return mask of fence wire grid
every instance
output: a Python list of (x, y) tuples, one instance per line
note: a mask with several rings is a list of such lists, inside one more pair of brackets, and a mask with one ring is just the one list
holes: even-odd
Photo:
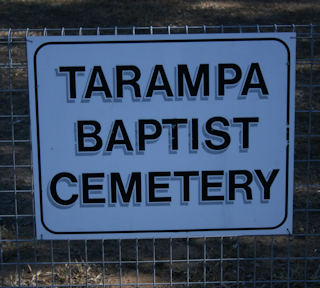
[[(320, 287), (320, 25), (257, 25), (255, 26), (223, 26), (143, 27), (56, 29), (0, 29), (0, 206), (0, 277), (1, 287), (256, 287)], [(294, 215), (294, 227), (292, 235), (282, 236), (267, 236), (204, 238), (155, 239), (141, 240), (37, 240), (35, 234), (35, 225), (28, 96), (26, 46), (26, 35), (86, 35), (199, 33), (288, 32), (297, 32), (296, 87), (295, 166)]]

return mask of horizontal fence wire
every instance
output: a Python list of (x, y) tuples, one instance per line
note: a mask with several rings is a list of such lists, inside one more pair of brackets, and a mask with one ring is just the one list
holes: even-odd
[[(0, 29), (0, 222), (0, 279), (1, 287), (278, 287), (320, 287), (320, 101), (320, 27), (316, 25), (274, 25), (265, 25), (134, 27), (116, 27), (41, 29)], [(296, 74), (295, 175), (294, 208), (294, 227), (292, 235), (282, 236), (261, 236), (202, 238), (112, 240), (37, 240), (35, 234), (34, 197), (32, 174), (31, 147), (28, 98), (26, 45), (26, 36), (101, 35), (224, 33), (264, 33), (267, 32), (296, 32), (297, 47)]]

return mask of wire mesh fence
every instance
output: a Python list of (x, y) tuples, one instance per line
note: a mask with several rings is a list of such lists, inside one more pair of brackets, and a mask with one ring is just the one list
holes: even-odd
[[(278, 287), (319, 287), (320, 283), (320, 74), (320, 26), (312, 25), (256, 25), (258, 26), (134, 27), (81, 29), (28, 29), (0, 30), (0, 210), (0, 275), (1, 287)], [(26, 43), (26, 35), (88, 35), (201, 33), (288, 32), (297, 32), (296, 87), (295, 168), (294, 215), (293, 234), (284, 236), (268, 236), (201, 238), (114, 240), (37, 240), (35, 234), (34, 200), (33, 193), (27, 74)]]

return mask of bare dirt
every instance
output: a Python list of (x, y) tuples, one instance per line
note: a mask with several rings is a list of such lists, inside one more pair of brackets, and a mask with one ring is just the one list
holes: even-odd
[(229, 0), (206, 1), (192, 0), (134, 0), (111, 0), (107, 1), (99, 0), (95, 1), (89, 0), (1, 0), (0, 5), (0, 28), (38, 28), (49, 27), (53, 28), (66, 27), (87, 27), (144, 26), (191, 25), (213, 25), (280, 24), (316, 24), (320, 22), (320, 1), (316, 0), (312, 1), (272, 1), (260, 0), (256, 1), (250, 0), (243, 1)]

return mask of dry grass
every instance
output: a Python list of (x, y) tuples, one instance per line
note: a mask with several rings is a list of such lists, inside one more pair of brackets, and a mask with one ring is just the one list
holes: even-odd
[[(87, 285), (99, 285), (106, 284), (116, 287), (121, 283), (125, 288), (125, 284), (146, 283), (152, 287), (153, 282), (160, 283), (169, 283), (171, 279), (173, 283), (186, 282), (189, 274), (189, 282), (199, 282), (204, 281), (203, 275), (205, 270), (207, 281), (219, 281), (223, 274), (223, 281), (236, 281), (239, 270), (239, 281), (271, 280), (271, 276), (274, 281), (287, 279), (288, 264), (290, 267), (290, 280), (303, 280), (305, 276), (305, 262), (304, 258), (305, 237), (265, 237), (261, 236), (254, 239), (250, 237), (230, 238), (221, 239), (211, 238), (206, 240), (206, 264), (203, 260), (203, 239), (190, 239), (189, 262), (180, 260), (186, 259), (186, 239), (174, 239), (172, 245), (173, 254), (171, 262), (169, 258), (169, 240), (156, 240), (156, 253), (154, 262), (152, 253), (147, 256), (152, 245), (152, 240), (139, 240), (139, 255), (140, 259), (137, 263), (131, 253), (135, 253), (133, 241), (122, 241), (121, 273), (117, 256), (119, 252), (112, 241), (105, 241), (105, 262), (94, 258), (103, 256), (97, 252), (91, 252), (95, 249), (100, 252), (101, 242), (97, 241), (88, 242), (88, 249), (92, 250), (88, 255), (96, 264), (88, 264), (83, 258), (72, 256), (70, 263), (65, 263), (64, 256), (55, 253), (54, 264), (46, 263), (38, 260), (37, 264), (23, 264), (18, 267), (14, 265), (5, 267), (2, 271), (5, 275), (4, 284), (9, 287), (45, 285)], [(318, 280), (320, 275), (319, 262), (315, 260), (308, 260), (307, 265), (307, 280)], [(319, 257), (320, 253), (316, 237), (309, 237), (308, 242), (308, 248), (307, 252), (309, 257)], [(71, 241), (71, 250), (69, 254), (73, 255), (84, 245), (79, 241)], [(37, 253), (46, 253), (50, 254), (49, 245), (37, 248)], [(20, 248), (22, 253), (28, 248), (24, 243)], [(302, 287), (295, 283), (291, 283), (290, 287)], [(31, 260), (22, 256), (25, 262), (35, 262)], [(29, 249), (32, 255), (33, 249), (31, 243)], [(160, 287), (170, 287), (170, 284), (165, 284)], [(234, 287), (225, 283), (224, 287)], [(193, 285), (190, 287), (201, 287), (201, 285)], [(256, 255), (254, 255), (254, 245), (256, 249)], [(61, 246), (59, 252), (63, 251)]]

